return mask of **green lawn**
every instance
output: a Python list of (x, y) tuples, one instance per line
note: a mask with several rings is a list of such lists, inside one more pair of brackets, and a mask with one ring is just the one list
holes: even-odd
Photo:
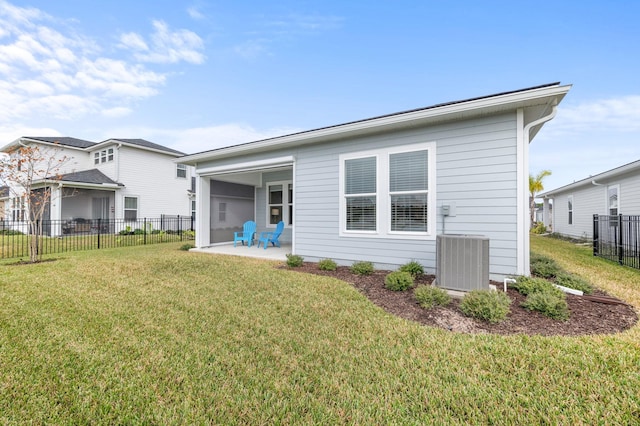
[[(619, 335), (576, 338), (453, 334), (393, 317), (371, 303), (348, 284), (333, 279), (274, 268), (268, 261), (178, 251), (179, 243), (166, 244), (62, 254), (55, 261), (32, 265), (0, 265), (0, 424), (361, 424), (631, 424), (640, 422), (640, 351), (639, 326)], [(571, 244), (533, 237), (534, 250), (557, 258), (563, 267), (594, 280), (595, 284), (640, 306), (640, 273), (603, 262)]]

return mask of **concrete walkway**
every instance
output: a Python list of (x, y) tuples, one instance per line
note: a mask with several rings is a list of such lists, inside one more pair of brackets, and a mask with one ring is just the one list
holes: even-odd
[(276, 247), (270, 246), (265, 250), (262, 246), (259, 248), (255, 245), (249, 247), (238, 244), (237, 247), (233, 247), (233, 243), (223, 244), (202, 248), (194, 248), (189, 251), (215, 254), (219, 254), (239, 256), (268, 259), (273, 260), (286, 261), (286, 254), (291, 253), (291, 245), (282, 244), (282, 247)]

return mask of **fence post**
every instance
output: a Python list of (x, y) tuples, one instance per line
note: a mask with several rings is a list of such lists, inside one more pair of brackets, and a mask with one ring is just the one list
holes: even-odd
[(144, 223), (143, 230), (143, 245), (146, 245), (147, 241), (147, 221), (146, 216), (143, 220), (143, 225)]
[(618, 261), (620, 265), (624, 265), (624, 250), (623, 237), (623, 233), (622, 214), (619, 214), (618, 217)]
[(97, 248), (100, 249), (101, 247), (101, 231), (102, 227), (101, 222), (101, 218), (98, 218), (97, 221), (97, 228), (98, 232), (97, 241)]
[(178, 224), (178, 234), (180, 237), (180, 241), (183, 241), (183, 238), (181, 228), (181, 216), (179, 215), (177, 216)]
[(598, 214), (594, 214), (593, 217), (593, 256), (597, 257), (599, 252), (598, 248), (599, 232), (599, 220)]

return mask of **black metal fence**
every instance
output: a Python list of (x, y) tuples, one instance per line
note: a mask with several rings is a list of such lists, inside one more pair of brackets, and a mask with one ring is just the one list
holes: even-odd
[[(28, 257), (30, 244), (33, 238), (37, 238), (38, 253), (43, 255), (61, 253), (71, 251), (133, 246), (190, 240), (195, 238), (194, 225), (194, 218), (190, 216), (172, 216), (164, 215), (159, 218), (145, 218), (135, 221), (120, 219), (103, 219), (45, 220), (31, 224), (27, 221), (0, 221), (0, 258), (7, 258)], [(37, 231), (42, 226), (42, 232)]]
[(593, 220), (593, 251), (594, 255), (618, 262), (619, 264), (635, 268), (640, 269), (640, 216), (619, 215), (615, 216), (598, 215), (594, 215)]

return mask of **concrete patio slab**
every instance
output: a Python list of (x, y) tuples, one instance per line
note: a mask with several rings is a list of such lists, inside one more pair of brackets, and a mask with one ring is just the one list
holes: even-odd
[(276, 247), (270, 246), (265, 250), (262, 246), (258, 248), (255, 244), (250, 247), (240, 245), (238, 244), (235, 248), (232, 243), (227, 244), (221, 244), (208, 247), (192, 249), (189, 251), (213, 254), (218, 254), (249, 257), (282, 261), (286, 261), (286, 254), (291, 253), (292, 249), (291, 245), (282, 244), (281, 247)]

